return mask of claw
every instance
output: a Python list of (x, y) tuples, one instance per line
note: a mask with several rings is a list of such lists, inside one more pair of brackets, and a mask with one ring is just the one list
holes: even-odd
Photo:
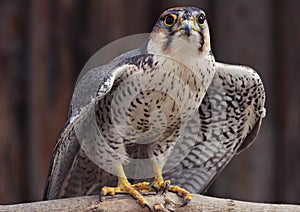
[(158, 191), (158, 190), (156, 186), (151, 183), (149, 183), (149, 185), (147, 186), (149, 186), (153, 189), (154, 189), (157, 195)]
[(166, 184), (163, 190), (162, 194), (163, 194), (167, 191), (171, 184), (169, 181), (167, 182), (166, 183)]
[(149, 211), (149, 212), (153, 212), (152, 211), (150, 207), (146, 202), (144, 205), (145, 208), (146, 206)]
[(99, 199), (101, 203), (103, 200), (104, 193), (101, 187), (99, 194)]
[(190, 203), (192, 201), (190, 199), (186, 199), (186, 201), (179, 207), (183, 207)]

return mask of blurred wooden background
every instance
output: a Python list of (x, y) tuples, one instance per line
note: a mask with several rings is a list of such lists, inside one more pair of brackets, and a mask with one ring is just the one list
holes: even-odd
[(57, 135), (65, 120), (73, 88), (77, 77), (86, 61), (99, 49), (110, 42), (128, 35), (149, 32), (162, 11), (170, 7), (181, 5), (190, 5), (202, 8), (206, 11), (210, 25), (213, 49), (217, 60), (251, 66), (259, 72), (265, 84), (267, 95), (267, 114), (257, 141), (251, 148), (234, 159), (228, 166), (209, 190), (208, 195), (263, 202), (300, 203), (300, 62), (300, 23), (299, 18), (300, 0), (184, 0), (88, 0), (84, 1), (66, 0), (0, 0), (0, 168), (0, 204), (23, 202), (40, 200), (49, 166), (50, 157)]

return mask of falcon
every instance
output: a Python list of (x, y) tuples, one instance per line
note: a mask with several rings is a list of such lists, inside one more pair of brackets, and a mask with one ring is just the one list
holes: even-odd
[(101, 201), (104, 196), (126, 193), (137, 199), (141, 206), (151, 209), (142, 195), (145, 192), (174, 192), (183, 197), (183, 206), (192, 201), (192, 193), (203, 193), (234, 156), (248, 147), (255, 139), (260, 127), (262, 119), (265, 115), (265, 95), (261, 77), (252, 69), (244, 66), (224, 64), (216, 62), (211, 49), (209, 28), (204, 11), (193, 7), (179, 7), (169, 9), (162, 13), (144, 44), (138, 48), (121, 55), (105, 65), (99, 66), (85, 73), (76, 85), (71, 102), (68, 118), (58, 137), (53, 153), (43, 199), (53, 199), (98, 194)]

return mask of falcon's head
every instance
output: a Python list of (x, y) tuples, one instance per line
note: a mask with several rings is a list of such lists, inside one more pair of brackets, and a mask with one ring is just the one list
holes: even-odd
[(155, 25), (151, 33), (148, 47), (148, 51), (151, 52), (162, 53), (169, 54), (173, 52), (179, 52), (184, 53), (181, 51), (190, 50), (193, 48), (197, 49), (197, 54), (205, 53), (210, 51), (210, 41), (209, 30), (206, 18), (204, 11), (194, 7), (178, 7), (169, 9), (162, 13)]

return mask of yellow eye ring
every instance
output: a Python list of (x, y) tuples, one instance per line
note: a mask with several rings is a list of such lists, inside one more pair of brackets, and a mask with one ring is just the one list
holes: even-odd
[(201, 13), (199, 16), (198, 14), (197, 21), (200, 26), (203, 26), (205, 22), (206, 18), (205, 14)]
[(177, 19), (177, 15), (175, 14), (169, 14), (165, 16), (164, 20), (164, 24), (168, 27), (170, 27), (174, 25)]

